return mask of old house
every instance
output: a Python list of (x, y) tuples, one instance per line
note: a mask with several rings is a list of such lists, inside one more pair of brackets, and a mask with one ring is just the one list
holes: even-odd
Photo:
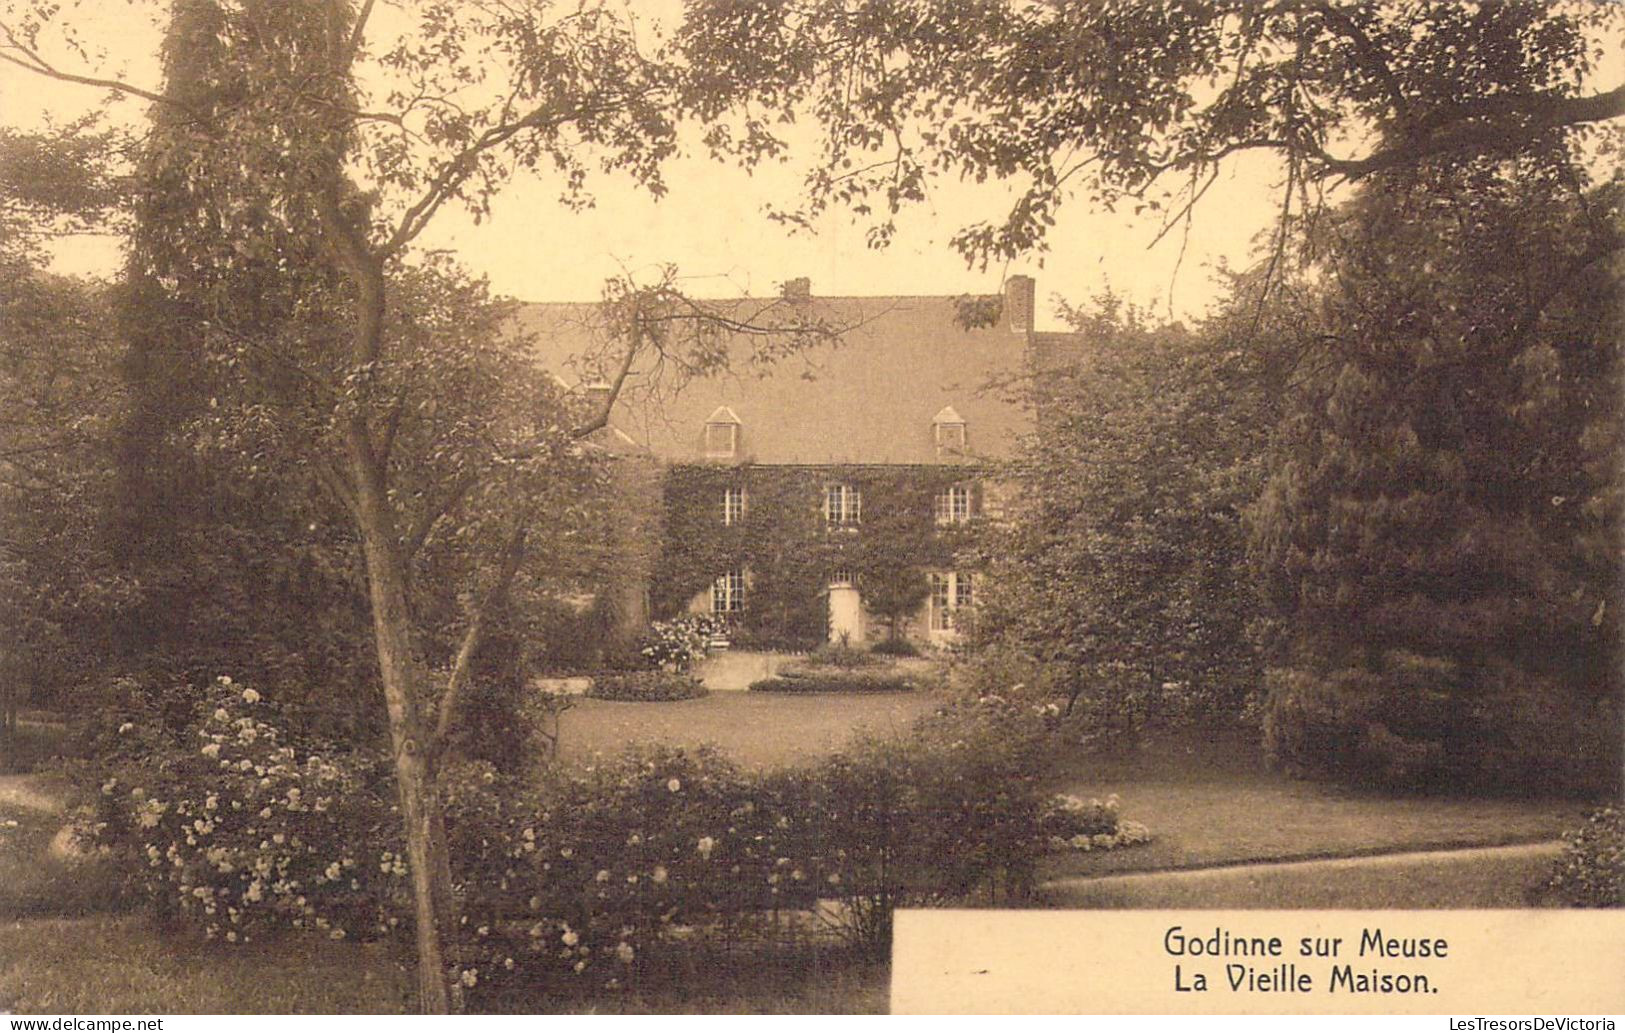
[[(622, 459), (629, 527), (622, 591), (631, 620), (704, 610), (732, 618), (735, 642), (771, 647), (804, 647), (827, 638), (857, 644), (895, 635), (938, 644), (955, 638), (975, 603), (979, 577), (964, 558), (978, 522), (1000, 517), (1009, 491), (987, 475), (991, 464), (1009, 456), (1035, 424), (1023, 389), (1024, 375), (1073, 336), (1034, 332), (1034, 280), (1014, 275), (999, 298), (983, 299), (978, 320), (964, 298), (934, 297), (817, 298), (806, 281), (792, 281), (772, 304), (803, 306), (807, 313), (843, 329), (839, 338), (760, 362), (759, 344), (743, 335), (720, 346), (729, 353), (703, 369), (673, 369), (673, 357), (642, 356), (631, 368), (602, 439)], [(520, 315), (556, 376), (582, 394), (609, 389), (617, 354), (593, 305), (530, 305)]]

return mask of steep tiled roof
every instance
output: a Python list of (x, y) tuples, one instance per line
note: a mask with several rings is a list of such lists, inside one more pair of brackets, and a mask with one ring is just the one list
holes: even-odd
[[(766, 365), (749, 362), (753, 344), (746, 339), (731, 343), (728, 372), (690, 380), (676, 390), (652, 391), (649, 363), (634, 368), (612, 423), (660, 458), (677, 462), (704, 461), (704, 425), (723, 406), (740, 421), (738, 461), (771, 464), (924, 464), (940, 462), (932, 421), (945, 407), (964, 419), (968, 459), (1006, 457), (1031, 426), (1031, 413), (1014, 399), (1016, 382), (1026, 366), (1033, 332), (1012, 330), (1004, 319), (997, 326), (968, 330), (958, 324), (956, 299), (949, 297), (878, 297), (870, 298), (816, 298), (807, 303), (817, 317), (851, 328), (838, 344), (825, 342)], [(607, 351), (595, 305), (532, 304), (519, 310), (521, 328), (533, 333), (541, 361), (570, 384), (597, 381), (614, 372), (592, 362)]]

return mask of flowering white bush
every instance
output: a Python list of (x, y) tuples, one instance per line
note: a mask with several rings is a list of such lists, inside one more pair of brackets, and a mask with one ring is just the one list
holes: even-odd
[(260, 695), (223, 677), (212, 686), (192, 741), (155, 750), (127, 765), (102, 785), (104, 821), (99, 825), (102, 843), (136, 860), (138, 879), (162, 910), (228, 943), (243, 943), (268, 926), (315, 929), (335, 939), (386, 932), (395, 925), (405, 893), (404, 870), (388, 805), (367, 759), (301, 753), (283, 742), (279, 729), (265, 719)]
[(713, 637), (725, 628), (725, 622), (713, 615), (684, 615), (669, 621), (654, 621), (640, 643), (639, 651), (653, 668), (682, 672), (706, 656), (709, 644)]
[[(907, 734), (860, 743), (820, 764), (765, 774), (744, 774), (710, 750), (646, 749), (580, 770), (549, 770), (542, 783), (505, 776), (487, 761), (448, 762), (441, 775), (449, 853), (463, 923), (448, 938), (447, 955), (469, 1001), (540, 985), (620, 986), (631, 971), (772, 911), (812, 911), (836, 899), (854, 942), (882, 950), (895, 906), (958, 900), (1023, 899), (1046, 848), (1099, 849), (1148, 839), (1144, 826), (1119, 820), (1116, 801), (1047, 796), (1040, 762), (1049, 715), (1022, 704), (985, 698), (938, 712)], [(155, 744), (119, 758), (120, 766), (100, 783), (104, 838), (165, 910), (220, 942), (239, 945), (273, 928), (297, 928), (336, 939), (377, 936), (409, 925), (409, 887), (385, 760), (363, 754), (325, 755), (288, 743), (256, 694), (220, 679), (183, 740), (145, 730), (138, 715), (119, 740)]]

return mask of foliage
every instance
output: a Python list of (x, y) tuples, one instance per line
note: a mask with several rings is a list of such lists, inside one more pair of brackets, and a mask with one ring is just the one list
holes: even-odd
[(0, 755), (17, 751), (18, 713), (23, 703), (52, 704), (65, 700), (75, 683), (90, 676), (109, 649), (106, 631), (109, 618), (130, 596), (133, 586), (114, 569), (97, 517), (113, 487), (107, 436), (120, 408), (109, 291), (44, 273), (44, 242), (56, 232), (99, 229), (120, 197), (120, 184), (111, 171), (117, 142), (87, 121), (35, 134), (0, 128), (0, 412), (0, 521), (7, 530), (0, 548)]
[[(1048, 730), (1055, 711), (989, 697), (945, 707), (903, 735), (865, 740), (813, 767), (746, 776), (710, 750), (644, 749), (587, 769), (550, 769), (539, 782), (502, 775), (486, 761), (458, 763), (443, 776), (450, 859), (469, 920), (453, 948), (464, 986), (476, 997), (540, 979), (614, 986), (655, 957), (690, 949), (694, 939), (736, 934), (770, 911), (803, 910), (869, 950), (884, 950), (894, 907), (980, 899), (1026, 900), (1040, 853), (1136, 841), (1143, 831), (1117, 817), (1116, 803), (1050, 797), (1045, 791)], [(154, 710), (108, 713), (113, 774), (99, 774), (100, 838), (170, 918), (230, 944), (242, 944), (291, 927), (334, 939), (388, 935), (409, 924), (408, 870), (389, 803), (387, 765), (365, 754), (317, 752), (285, 741), (270, 703), (223, 677), (182, 727), (170, 729)]]
[(461, 760), (485, 761), (504, 773), (518, 775), (552, 753), (552, 746), (548, 739), (557, 703), (551, 694), (539, 692), (531, 684), (529, 665), (525, 662), (524, 645), (513, 628), (498, 626), (483, 641), (464, 700), (461, 718), (448, 742), (449, 749)]
[(844, 642), (839, 643), (827, 643), (812, 651), (797, 662), (796, 668), (833, 668), (841, 670), (853, 670), (881, 666), (882, 660), (869, 652), (855, 648)]
[(916, 657), (920, 655), (918, 648), (906, 639), (889, 637), (873, 644), (870, 648), (871, 653), (901, 658)]
[(222, 677), (209, 689), (194, 718), (177, 738), (152, 721), (153, 714), (126, 714), (113, 735), (129, 738), (100, 788), (98, 840), (121, 857), (159, 913), (229, 943), (241, 943), (287, 927), (317, 930), (333, 939), (384, 934), (395, 925), (405, 890), (405, 870), (378, 758), (354, 754), (326, 755), (286, 744), (257, 692)]
[(706, 656), (712, 639), (725, 630), (727, 625), (725, 620), (709, 615), (692, 614), (679, 616), (667, 621), (655, 621), (638, 645), (638, 653), (657, 669), (674, 671), (680, 673), (688, 671), (693, 664)]
[(14, 728), (17, 708), (28, 698), (44, 704), (64, 702), (77, 682), (93, 673), (110, 649), (107, 625), (136, 587), (115, 570), (99, 522), (100, 510), (114, 489), (107, 437), (120, 405), (114, 348), (109, 344), (110, 314), (105, 290), (37, 273), (25, 265), (0, 262), (0, 405), (7, 415), (0, 427), (0, 509), (7, 532), (0, 550), (0, 745)]
[(698, 679), (690, 675), (671, 671), (659, 670), (614, 674), (599, 674), (594, 676), (587, 694), (590, 698), (626, 702), (665, 702), (700, 698), (708, 695), (708, 691)]
[(871, 241), (888, 242), (898, 210), (925, 200), (934, 177), (1011, 180), (1017, 195), (1005, 220), (963, 227), (952, 241), (965, 256), (983, 261), (1037, 251), (1069, 197), (1105, 209), (1130, 202), (1175, 227), (1238, 154), (1263, 151), (1281, 158), (1282, 234), (1297, 215), (1318, 210), (1323, 184), (1412, 167), (1451, 168), (1483, 156), (1503, 157), (1549, 146), (1625, 113), (1625, 88), (1607, 82), (1604, 93), (1587, 93), (1587, 73), (1617, 46), (1622, 14), (1612, 5), (1520, 0), (1489, 5), (1430, 0), (1384, 5), (1338, 3), (1261, 5), (1245, 0), (1089, 0), (1064, 4), (1013, 4), (1000, 0), (920, 0), (908, 3), (797, 0), (770, 6), (713, 4), (696, 7), (679, 38), (695, 74), (685, 85), (685, 102), (704, 120), (711, 149), (749, 166), (780, 158), (792, 145), (782, 126), (813, 116), (822, 132), (818, 153), (806, 175), (806, 198), (779, 215), (799, 224), (834, 206), (872, 218)]
[(695, 938), (736, 934), (757, 915), (797, 909), (824, 920), (868, 950), (885, 949), (893, 907), (947, 902), (997, 890), (1011, 900), (1026, 899), (1038, 855), (1050, 847), (1049, 832), (1119, 834), (1114, 808), (1087, 808), (1086, 816), (1058, 806), (1042, 792), (1044, 715), (993, 699), (943, 710), (901, 737), (865, 741), (817, 766), (746, 777), (712, 752), (652, 748), (582, 773), (558, 772), (526, 814), (523, 803), (494, 821), (454, 822), (459, 857), (481, 859), (469, 908), (478, 935), (468, 985), (483, 994), (537, 976), (620, 986), (636, 966), (663, 953), (693, 950)]
[[(973, 525), (936, 526), (935, 497), (944, 488), (976, 477), (978, 472), (957, 467), (894, 467), (840, 466), (819, 468), (678, 466), (669, 471), (664, 492), (665, 536), (653, 577), (655, 613), (677, 613), (726, 570), (745, 570), (749, 576), (746, 605), (737, 622), (749, 641), (805, 650), (828, 642), (827, 586), (836, 571), (856, 577), (867, 607), (894, 624), (912, 614), (924, 597), (925, 571), (952, 568), (956, 553), (970, 541)], [(822, 509), (826, 484), (848, 483), (863, 493), (862, 525), (827, 528)], [(742, 487), (748, 500), (745, 519), (727, 527), (718, 517), (723, 490)]]
[(1278, 759), (1294, 768), (1392, 784), (1607, 789), (1619, 784), (1620, 710), (1621, 587), (1616, 549), (1621, 510), (1619, 270), (1603, 258), (1617, 243), (1617, 189), (1582, 191), (1567, 171), (1533, 160), (1516, 167), (1486, 167), (1438, 185), (1367, 192), (1338, 217), (1299, 300), (1291, 297), (1295, 374), (1268, 455), (1269, 481), (1249, 515), (1251, 550), (1268, 608), (1256, 631), (1268, 657), (1267, 743)]
[(1071, 794), (1056, 794), (1038, 819), (1052, 849), (1084, 852), (1115, 849), (1150, 842), (1151, 831), (1142, 823), (1119, 819), (1118, 812), (1120, 801), (1115, 793), (1103, 800), (1096, 798), (1086, 800)]
[(880, 693), (913, 691), (916, 687), (913, 678), (887, 671), (856, 669), (841, 671), (810, 670), (806, 671), (786, 670), (775, 676), (755, 681), (748, 686), (747, 691), (786, 694), (852, 693)]
[(644, 666), (646, 662), (618, 627), (619, 615), (601, 592), (585, 611), (563, 603), (538, 602), (527, 620), (526, 646), (529, 652), (528, 664), (536, 670), (552, 673), (587, 671), (629, 665)]
[(1589, 815), (1584, 825), (1564, 833), (1565, 849), (1563, 855), (1556, 861), (1543, 889), (1550, 896), (1570, 907), (1625, 907), (1625, 821), (1619, 808), (1610, 806), (1598, 809)]
[(1258, 663), (1245, 634), (1256, 605), (1247, 565), (1241, 513), (1257, 493), (1259, 451), (1270, 420), (1270, 401), (1257, 374), (1255, 357), (1231, 341), (1222, 323), (1195, 334), (1177, 327), (1159, 328), (1108, 296), (1092, 311), (1069, 312), (1084, 341), (1072, 367), (1046, 372), (1032, 390), (1042, 425), (1009, 468), (1024, 502), (983, 544), (989, 572), (972, 631), (990, 686), (1022, 684), (1030, 696), (1060, 698), (1079, 725), (1115, 734), (1168, 723), (1233, 719), (1258, 682)]

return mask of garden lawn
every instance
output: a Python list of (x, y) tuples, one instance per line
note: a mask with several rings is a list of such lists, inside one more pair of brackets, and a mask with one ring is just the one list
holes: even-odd
[[(229, 947), (182, 936), (163, 936), (144, 916), (0, 921), (0, 1012), (31, 1014), (259, 1014), (263, 1013), (386, 1014), (410, 1010), (413, 981), (386, 948), (288, 934), (274, 941)], [(761, 964), (746, 958), (738, 971), (707, 970), (690, 983), (560, 1000), (532, 998), (508, 1003), (527, 1012), (577, 1011), (728, 1014), (793, 1013), (884, 1013), (888, 1005), (887, 967), (836, 957), (814, 967)]]
[(61, 805), (60, 791), (38, 776), (0, 775), (0, 920), (29, 916), (75, 916), (121, 909), (124, 905), (116, 876), (109, 865), (97, 859), (77, 860), (65, 857), (51, 848), (67, 821)]
[(636, 741), (692, 748), (709, 742), (743, 768), (765, 768), (809, 762), (832, 752), (861, 732), (888, 734), (906, 730), (916, 718), (932, 709), (936, 701), (926, 692), (863, 695), (849, 694), (790, 696), (743, 692), (714, 692), (702, 699), (655, 703), (627, 703), (578, 698), (575, 707), (562, 716), (559, 756), (567, 762), (588, 762), (595, 755), (614, 755)]
[(401, 1011), (412, 985), (384, 950), (316, 938), (288, 936), (275, 943), (228, 947), (179, 936), (165, 937), (143, 916), (104, 917), (0, 922), (0, 1010), (37, 1014), (380, 1013)]
[(1246, 736), (1166, 739), (1121, 757), (1080, 759), (1069, 764), (1062, 788), (1084, 797), (1119, 794), (1123, 817), (1145, 823), (1155, 837), (1150, 844), (1115, 851), (1058, 855), (1047, 863), (1045, 877), (1198, 867), (1241, 862), (1351, 856), (1448, 847), (1492, 845), (1550, 840), (1581, 821), (1588, 807), (1583, 800), (1397, 795), (1292, 779), (1266, 768), (1256, 743)]

